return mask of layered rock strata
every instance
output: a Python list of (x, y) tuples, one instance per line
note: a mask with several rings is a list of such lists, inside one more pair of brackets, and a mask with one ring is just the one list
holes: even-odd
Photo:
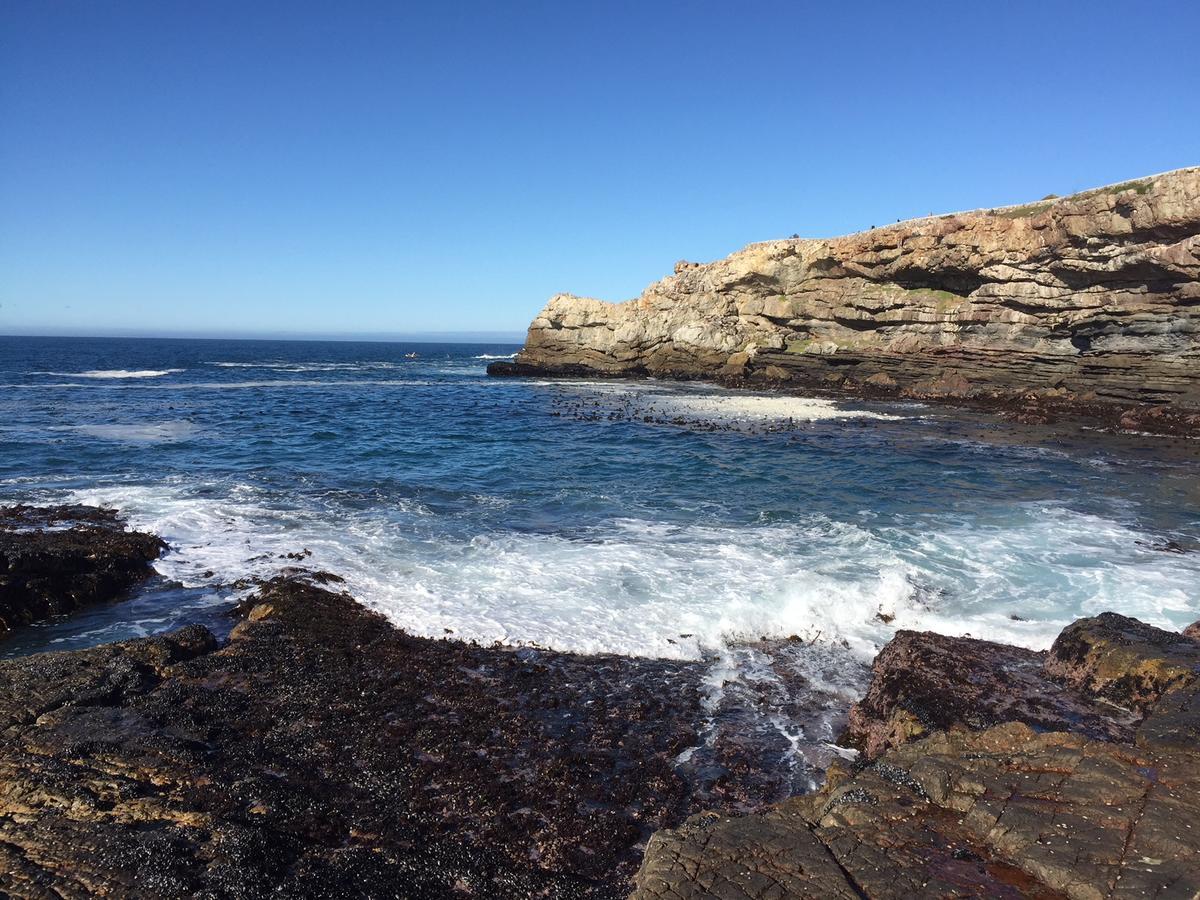
[(634, 898), (796, 898), (1027, 897), (1052, 898), (1195, 897), (1200, 884), (1200, 642), (1113, 614), (1075, 622), (1044, 655), (968, 639), (902, 632), (877, 659), (872, 687), (851, 715), (850, 738), (864, 750), (859, 765), (832, 769), (821, 792), (783, 802), (765, 813), (738, 818), (705, 813), (650, 840)]
[(32, 623), (94, 603), (112, 600), (152, 574), (151, 564), (167, 547), (157, 536), (125, 530), (125, 524), (114, 511), (82, 506), (37, 507), (0, 507), (0, 637), (20, 625)]
[(553, 297), (531, 324), (524, 348), (513, 362), (492, 364), (492, 374), (648, 375), (832, 388), (879, 396), (1007, 400), (1032, 396), (1059, 408), (1083, 404), (1168, 405), (1187, 414), (1200, 412), (1200, 168), (1192, 168), (1017, 207), (935, 216), (822, 240), (789, 239), (757, 243), (712, 264), (679, 263), (674, 274), (650, 286), (638, 299), (616, 304), (564, 294)]

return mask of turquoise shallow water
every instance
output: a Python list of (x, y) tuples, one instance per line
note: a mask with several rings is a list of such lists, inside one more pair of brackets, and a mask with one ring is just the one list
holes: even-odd
[(871, 406), (756, 397), (721, 389), (650, 382), (560, 382), (485, 378), (486, 361), (513, 353), (515, 346), (300, 342), (2, 338), (0, 342), (0, 501), (82, 501), (112, 504), (171, 542), (156, 579), (129, 601), (24, 632), (7, 642), (4, 653), (76, 646), (158, 630), (199, 618), (219, 626), (243, 576), (268, 576), (307, 550), (304, 563), (345, 575), (354, 594), (414, 633), (651, 656), (695, 657), (749, 638), (797, 634), (865, 660), (898, 627), (928, 628), (1044, 646), (1070, 618), (1110, 608), (1175, 628), (1200, 618), (1200, 472), (1195, 442), (1016, 427), (973, 415), (911, 405)]

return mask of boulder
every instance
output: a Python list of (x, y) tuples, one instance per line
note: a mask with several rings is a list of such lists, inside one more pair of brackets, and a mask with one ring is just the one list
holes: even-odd
[(1174, 689), (1190, 686), (1200, 677), (1200, 644), (1181, 634), (1156, 628), (1136, 620), (1109, 611), (1096, 617), (1080, 620), (1065, 628), (1051, 647), (1045, 666), (1047, 672), (1088, 695), (1117, 706), (1144, 713), (1164, 694)]
[(902, 630), (883, 648), (873, 665), (871, 682), (864, 697), (852, 708), (843, 742), (859, 749), (869, 758), (876, 758), (887, 750), (929, 734), (954, 728), (983, 729), (1008, 721), (1019, 721), (1043, 730), (1075, 731), (1106, 740), (1131, 741), (1140, 716), (1086, 697), (1050, 677), (1043, 668), (1047, 654), (976, 639)]

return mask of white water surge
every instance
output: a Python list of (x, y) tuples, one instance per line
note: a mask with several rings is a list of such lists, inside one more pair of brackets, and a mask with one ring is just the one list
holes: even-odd
[(809, 422), (841, 418), (894, 419), (898, 416), (849, 408), (826, 399), (781, 395), (767, 396), (729, 393), (718, 395), (651, 395), (637, 405), (641, 410), (665, 416), (677, 416), (689, 421), (731, 423), (786, 421)]
[[(119, 486), (74, 492), (70, 501), (119, 506), (134, 526), (160, 533), (173, 548), (157, 565), (161, 574), (191, 586), (226, 584), (245, 576), (269, 577), (290, 562), (283, 555), (308, 549), (303, 565), (341, 574), (351, 594), (414, 634), (544, 646), (568, 651), (688, 658), (740, 641), (793, 636), (870, 657), (898, 628), (926, 629), (1044, 648), (1071, 619), (1111, 608), (1171, 628), (1194, 615), (1200, 566), (1195, 554), (1172, 554), (1150, 549), (1144, 534), (1113, 521), (1041, 503), (1015, 504), (1006, 520), (986, 524), (935, 519), (909, 528), (875, 528), (814, 515), (798, 522), (737, 526), (674, 525), (626, 517), (566, 534), (505, 531), (451, 537), (435, 528), (438, 517), (415, 501), (350, 510), (334, 500), (310, 500), (306, 506), (268, 497), (247, 484), (175, 482), (154, 486)], [(479, 496), (479, 504), (506, 503), (503, 498)]]
[(157, 378), (186, 371), (181, 368), (159, 370), (128, 370), (124, 369), (104, 370), (93, 370), (78, 372), (35, 372), (30, 374), (102, 380)]

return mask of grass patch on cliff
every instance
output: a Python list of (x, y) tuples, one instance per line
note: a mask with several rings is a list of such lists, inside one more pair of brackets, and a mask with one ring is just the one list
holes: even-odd
[(1150, 189), (1153, 183), (1152, 179), (1142, 179), (1133, 181), (1125, 182), (1102, 190), (1102, 192), (1113, 194), (1131, 190), (1140, 195), (1145, 195)]
[[(1129, 181), (1078, 193), (1070, 196), (1068, 200), (1080, 200), (1103, 195), (1114, 195), (1130, 191), (1142, 196), (1148, 193), (1154, 183), (1153, 177)], [(1028, 217), (1041, 213), (1052, 207), (1058, 198), (1053, 194), (1049, 194), (1042, 201), (993, 212), (996, 216), (1012, 219)]]
[(1012, 219), (1028, 217), (1036, 215), (1049, 209), (1054, 205), (1054, 201), (1046, 201), (1036, 203), (1028, 204), (1010, 209), (997, 212), (996, 215), (1005, 218)]
[(914, 302), (927, 301), (931, 299), (936, 310), (940, 313), (945, 312), (960, 305), (966, 301), (968, 297), (940, 289), (916, 288), (909, 289), (896, 286), (899, 290), (904, 290), (907, 294), (911, 295)]
[[(1154, 183), (1153, 177), (1129, 181), (1078, 193), (1070, 196), (1068, 200), (1080, 200), (1103, 195), (1116, 195), (1130, 190), (1140, 196), (1148, 193)], [(1041, 201), (995, 212), (996, 216), (1012, 219), (1037, 215), (1053, 206), (1057, 196), (1051, 193)]]
[(959, 306), (965, 302), (967, 298), (963, 296), (944, 290), (937, 290), (928, 292), (935, 299), (935, 308), (938, 313), (945, 313)]

